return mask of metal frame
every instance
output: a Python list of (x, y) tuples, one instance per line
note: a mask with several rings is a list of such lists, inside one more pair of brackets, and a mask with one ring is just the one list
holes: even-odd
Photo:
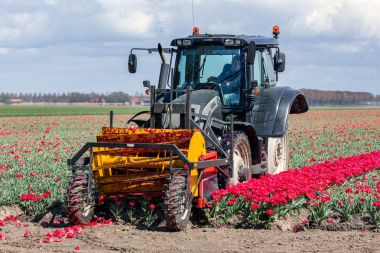
[[(225, 159), (219, 159), (206, 161), (190, 162), (187, 158), (175, 144), (157, 144), (135, 143), (123, 143), (101, 142), (89, 142), (84, 145), (72, 158), (67, 160), (67, 163), (72, 169), (76, 167), (76, 162), (89, 150), (91, 154), (89, 168), (89, 178), (93, 178), (92, 168), (91, 170), (93, 148), (98, 148), (102, 147), (107, 148), (138, 148), (163, 149), (170, 150), (170, 161), (169, 170), (170, 176), (177, 171), (181, 171), (187, 174), (186, 175), (187, 184), (189, 187), (189, 179), (190, 171), (195, 169), (198, 170), (198, 178), (194, 189), (198, 189), (199, 185), (205, 169), (209, 167), (214, 167), (224, 175), (226, 173), (219, 167), (229, 165), (232, 161), (227, 158)], [(188, 170), (181, 168), (173, 168), (172, 163), (173, 153), (177, 155), (189, 168)], [(195, 191), (190, 190), (187, 194), (189, 203), (193, 200)], [(89, 181), (88, 190), (92, 185), (92, 180)]]
[(175, 144), (168, 144), (134, 143), (124, 143), (102, 142), (88, 142), (70, 159), (68, 159), (67, 164), (70, 166), (74, 166), (79, 159), (89, 150), (92, 154), (92, 148), (101, 148), (99, 147), (108, 148), (138, 148), (159, 149), (163, 149), (170, 150), (171, 154), (175, 154), (188, 166), (190, 170), (195, 169), (203, 169), (209, 167), (213, 167), (213, 166), (217, 167), (225, 165), (229, 165), (230, 160), (226, 159), (219, 159), (208, 161), (190, 162), (187, 158)]

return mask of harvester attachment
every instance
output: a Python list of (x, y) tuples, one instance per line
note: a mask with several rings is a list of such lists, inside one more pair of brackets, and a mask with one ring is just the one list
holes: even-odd
[[(216, 167), (228, 163), (226, 159), (218, 159), (215, 151), (207, 151), (204, 137), (199, 130), (181, 129), (145, 129), (103, 128), (97, 137), (97, 143), (87, 143), (68, 163), (73, 171), (73, 182), (79, 181), (85, 183), (82, 179), (82, 170), (77, 171), (79, 158), (89, 151), (89, 169), (86, 177), (88, 186), (83, 193), (87, 195), (93, 192), (95, 187), (99, 195), (106, 197), (121, 194), (132, 198), (137, 196), (148, 197), (156, 196), (162, 197), (166, 215), (167, 227), (172, 230), (181, 230), (187, 225), (191, 210), (192, 201), (196, 200), (199, 207), (204, 207), (206, 200), (214, 190), (218, 190), (217, 173)], [(75, 202), (72, 198), (89, 199), (85, 196), (79, 196), (72, 190), (68, 193), (69, 201), (69, 207), (76, 203), (75, 211), (77, 216), (86, 217), (94, 212), (91, 208), (92, 201)], [(89, 220), (72, 218), (71, 221), (79, 223)], [(79, 207), (80, 203), (84, 206)], [(90, 187), (93, 181), (94, 185)], [(74, 215), (73, 211), (70, 215)]]

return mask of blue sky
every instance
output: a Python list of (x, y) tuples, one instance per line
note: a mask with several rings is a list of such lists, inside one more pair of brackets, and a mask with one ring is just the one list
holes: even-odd
[[(160, 62), (158, 55), (139, 54), (138, 72), (132, 76), (127, 70), (127, 59), (131, 47), (155, 47), (159, 42), (168, 47), (172, 38), (190, 35), (192, 30), (191, 0), (136, 1), (130, 0), (0, 0), (0, 92), (66, 92), (70, 91), (93, 92), (125, 91), (132, 94), (143, 91), (142, 80), (149, 79), (153, 83), (157, 82)], [(194, 0), (195, 24), (200, 27), (201, 32), (258, 35), (271, 36), (271, 27), (277, 23), (281, 28), (280, 41), (282, 50), (287, 56), (286, 72), (280, 74), (280, 84), (297, 88), (314, 88), (332, 90), (368, 91), (380, 95), (380, 88), (378, 75), (380, 67), (380, 0), (318, 0), (313, 1), (295, 0), (249, 0)]]

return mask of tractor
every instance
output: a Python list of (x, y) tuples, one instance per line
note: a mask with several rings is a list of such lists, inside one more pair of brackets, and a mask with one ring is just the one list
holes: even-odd
[(162, 201), (167, 229), (174, 231), (181, 231), (187, 226), (193, 208), (205, 208), (210, 200), (214, 191), (244, 182), (263, 174), (276, 174), (288, 169), (288, 114), (299, 114), (308, 111), (308, 105), (304, 96), (300, 91), (287, 87), (277, 85), (279, 74), (285, 70), (285, 54), (279, 50), (279, 26), (273, 26), (273, 37), (217, 34), (200, 34), (198, 28), (194, 28), (192, 35), (172, 40), (170, 48), (163, 48), (159, 43), (157, 48), (132, 48), (128, 60), (129, 73), (137, 72), (137, 60), (136, 51), (156, 52), (162, 60), (159, 79), (157, 86), (147, 81), (142, 82), (150, 99), (149, 110), (140, 112), (128, 120), (129, 127), (121, 128), (113, 127), (112, 113), (110, 117), (110, 126), (102, 128), (95, 142), (86, 143), (67, 163), (73, 174), (67, 190), (67, 203), (70, 222), (75, 224), (88, 222), (92, 219), (97, 201), (96, 195), (107, 196), (119, 194), (129, 197), (160, 197)]

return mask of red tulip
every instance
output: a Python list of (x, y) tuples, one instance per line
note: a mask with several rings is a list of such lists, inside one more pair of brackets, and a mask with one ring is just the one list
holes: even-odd
[(25, 231), (23, 236), (26, 238), (29, 237), (30, 233), (30, 232), (26, 230), (27, 231)]
[(331, 217), (330, 216), (327, 220), (328, 223), (332, 223), (335, 222), (335, 219)]

